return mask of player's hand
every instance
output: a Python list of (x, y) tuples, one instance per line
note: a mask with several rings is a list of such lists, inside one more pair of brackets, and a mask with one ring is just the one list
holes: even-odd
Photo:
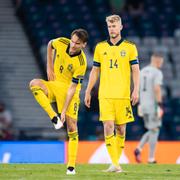
[(133, 106), (137, 104), (139, 100), (139, 92), (137, 90), (133, 90), (132, 95), (131, 93), (131, 98), (132, 104)]
[(138, 115), (139, 117), (143, 117), (143, 115), (141, 105), (140, 106), (139, 104), (137, 109)]
[(84, 102), (87, 107), (90, 108), (91, 98), (91, 93), (86, 91), (85, 96)]
[(164, 113), (164, 111), (162, 107), (160, 106), (158, 106), (157, 111), (158, 120), (159, 119), (161, 119)]
[(55, 75), (53, 70), (49, 68), (47, 70), (47, 76), (49, 81), (54, 81), (55, 79)]
[(65, 121), (65, 112), (62, 112), (61, 115), (61, 120), (63, 124)]

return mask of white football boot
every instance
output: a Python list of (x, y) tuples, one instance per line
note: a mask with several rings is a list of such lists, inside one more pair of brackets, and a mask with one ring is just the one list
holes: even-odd
[(108, 169), (102, 171), (105, 172), (114, 172), (119, 173), (123, 172), (122, 168), (119, 166), (115, 166), (112, 164), (111, 164)]
[(56, 130), (62, 128), (63, 126), (63, 125), (62, 121), (61, 121), (59, 116), (55, 116), (52, 120), (52, 122)]

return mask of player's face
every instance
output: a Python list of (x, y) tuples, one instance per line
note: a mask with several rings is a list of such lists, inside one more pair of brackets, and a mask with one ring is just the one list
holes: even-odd
[(120, 34), (121, 29), (122, 31), (122, 24), (118, 21), (112, 23), (111, 22), (107, 22), (107, 25), (110, 38), (115, 38), (119, 36)]
[(152, 57), (152, 61), (155, 63), (157, 68), (161, 68), (163, 64), (164, 60), (162, 57)]
[(86, 43), (84, 43), (80, 40), (76, 34), (75, 34), (71, 37), (70, 46), (70, 53), (73, 54), (80, 51), (80, 50), (86, 46)]
[(159, 56), (157, 63), (158, 68), (161, 68), (163, 64), (163, 60), (164, 62), (163, 58), (160, 58)]

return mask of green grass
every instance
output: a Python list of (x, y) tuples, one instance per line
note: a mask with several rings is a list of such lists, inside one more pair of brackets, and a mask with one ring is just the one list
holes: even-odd
[(144, 164), (138, 165), (122, 165), (124, 172), (122, 173), (105, 173), (101, 171), (107, 168), (107, 165), (77, 165), (76, 171), (76, 175), (65, 175), (66, 170), (66, 166), (61, 164), (0, 164), (0, 179), (3, 180), (47, 180), (55, 179), (64, 180), (119, 180), (123, 179), (124, 180), (149, 180), (180, 180), (180, 165), (148, 165)]

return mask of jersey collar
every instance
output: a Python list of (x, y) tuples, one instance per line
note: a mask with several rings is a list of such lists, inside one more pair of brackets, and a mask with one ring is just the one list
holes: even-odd
[(107, 43), (111, 46), (118, 46), (125, 40), (122, 38), (114, 45), (110, 40), (110, 38), (108, 38)]
[(81, 50), (75, 54), (71, 55), (69, 53), (70, 44), (68, 44), (68, 46), (66, 50), (66, 52), (70, 57), (74, 57), (80, 55), (81, 54)]

